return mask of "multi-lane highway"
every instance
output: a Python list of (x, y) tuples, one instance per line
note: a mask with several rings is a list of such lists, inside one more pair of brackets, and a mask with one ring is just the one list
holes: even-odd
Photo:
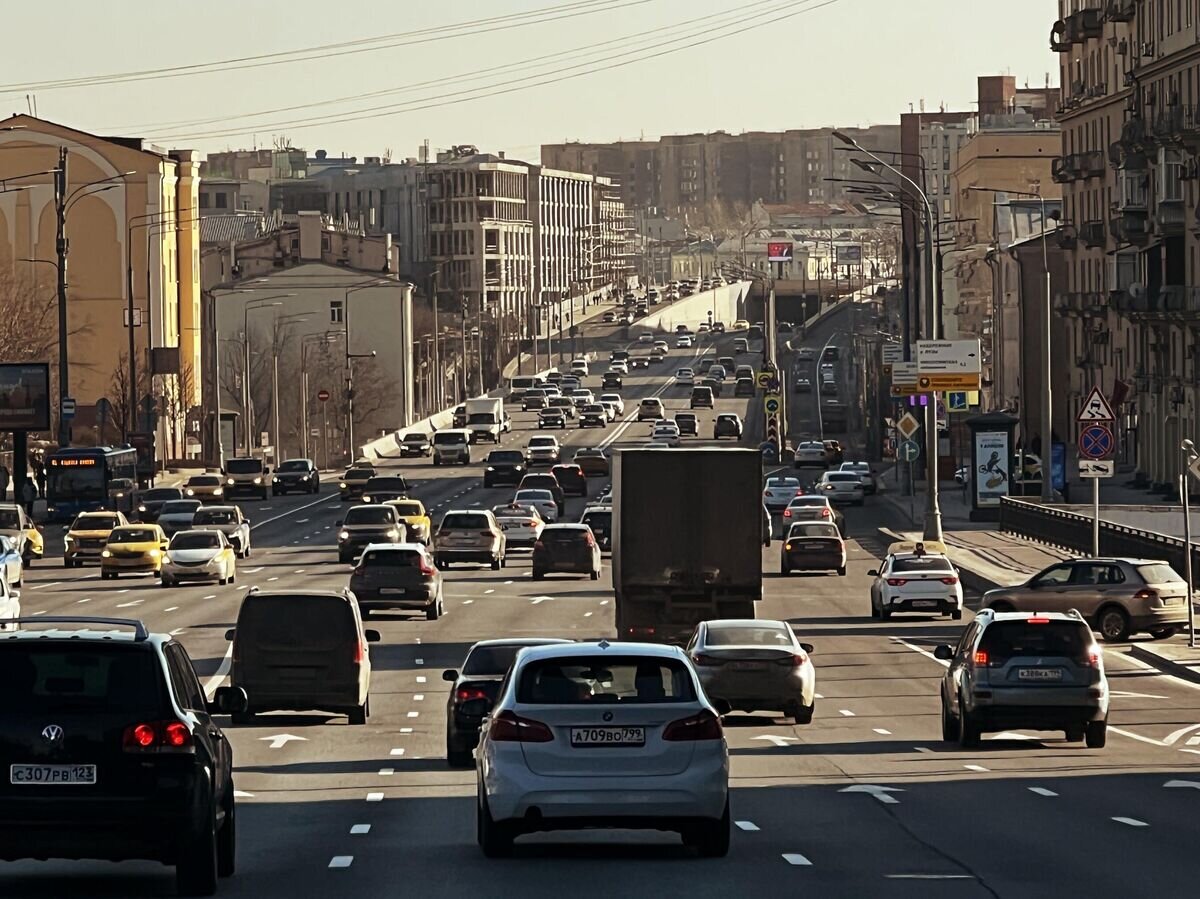
[[(514, 859), (486, 861), (475, 844), (475, 774), (445, 764), (445, 668), (457, 667), (474, 640), (513, 635), (600, 637), (614, 634), (608, 559), (600, 581), (556, 575), (534, 584), (526, 557), (514, 552), (503, 571), (456, 566), (446, 574), (446, 614), (436, 622), (401, 614), (372, 616), (384, 640), (373, 647), (372, 715), (365, 729), (325, 715), (263, 714), (252, 727), (226, 727), (236, 755), (239, 811), (239, 873), (221, 884), (221, 895), (257, 897), (360, 896), (756, 896), (923, 897), (1190, 896), (1197, 890), (1191, 852), (1200, 800), (1200, 691), (1111, 652), (1106, 653), (1114, 695), (1109, 744), (1103, 751), (1020, 733), (999, 735), (968, 752), (939, 741), (937, 683), (943, 669), (930, 653), (936, 642), (952, 642), (968, 621), (870, 619), (867, 572), (884, 549), (876, 528), (892, 523), (891, 507), (876, 498), (846, 514), (851, 546), (847, 577), (780, 577), (777, 544), (763, 551), (764, 595), (759, 617), (786, 618), (815, 651), (818, 699), (814, 724), (802, 727), (763, 715), (730, 715), (725, 724), (732, 760), (733, 845), (727, 859), (698, 860), (671, 834), (620, 831), (537, 835), (521, 839)], [(245, 589), (345, 587), (350, 569), (336, 562), (335, 523), (345, 508), (328, 482), (320, 495), (243, 504), (254, 525), (254, 556), (241, 562), (236, 585), (161, 589), (149, 577), (100, 582), (96, 569), (62, 569), (51, 559), (28, 572), (22, 601), (26, 615), (133, 615), (184, 642), (210, 692), (227, 673), (231, 648), (225, 638)], [(155, 864), (28, 862), (0, 865), (0, 896), (109, 897), (171, 895), (173, 873)], [(626, 420), (599, 430), (562, 431), (565, 446), (636, 446), (649, 440), (650, 425), (635, 422), (637, 398), (659, 394), (670, 412), (687, 407), (687, 390), (670, 384), (675, 369), (714, 347), (707, 341), (697, 350), (672, 350), (666, 362), (626, 378)], [(436, 520), (449, 509), (490, 507), (511, 497), (509, 488), (483, 489), (480, 464), (450, 470), (419, 460), (385, 464), (409, 477)], [(728, 388), (713, 413), (702, 412), (699, 444), (709, 444), (715, 412), (748, 413), (760, 400), (732, 399)], [(586, 343), (600, 357), (629, 341), (623, 330), (596, 327)], [(503, 445), (521, 445), (535, 432), (535, 415), (510, 408), (516, 426)], [(743, 444), (756, 446), (762, 424), (751, 414)], [(819, 351), (837, 322), (807, 336)], [(679, 521), (678, 528), (721, 527), (721, 522)], [(566, 518), (578, 518), (585, 501), (570, 499)], [(649, 495), (638, 501), (670, 504), (671, 496)]]

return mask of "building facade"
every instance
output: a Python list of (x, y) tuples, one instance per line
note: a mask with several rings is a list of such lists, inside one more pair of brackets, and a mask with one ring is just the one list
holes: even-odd
[(1073, 413), (1094, 384), (1101, 386), (1120, 416), (1121, 457), (1137, 471), (1137, 480), (1165, 491), (1173, 490), (1181, 465), (1181, 440), (1195, 437), (1200, 399), (1200, 296), (1197, 286), (1200, 221), (1197, 216), (1200, 134), (1200, 28), (1195, 4), (1145, 0), (1061, 0), (1049, 40), (1059, 57), (1062, 87), (1059, 117), (1063, 132), (1061, 156), (1055, 163), (1055, 178), (1063, 185), (1067, 256), (1066, 283), (1056, 287), (1058, 309), (1068, 320), (1072, 379), (1066, 400)]

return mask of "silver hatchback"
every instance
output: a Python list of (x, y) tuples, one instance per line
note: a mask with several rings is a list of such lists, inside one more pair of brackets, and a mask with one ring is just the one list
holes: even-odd
[(481, 510), (451, 510), (444, 515), (434, 539), (436, 566), (445, 570), (453, 562), (471, 562), (490, 565), (493, 570), (498, 570), (505, 565), (506, 543), (504, 532), (491, 511)]

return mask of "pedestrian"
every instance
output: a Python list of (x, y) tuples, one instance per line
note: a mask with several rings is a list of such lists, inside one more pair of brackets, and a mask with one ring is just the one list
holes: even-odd
[(36, 498), (36, 489), (33, 482), (27, 477), (21, 488), (19, 500), (28, 514), (32, 514), (34, 501)]
[(46, 493), (47, 475), (45, 463), (40, 459), (33, 462), (36, 482), (39, 496), (45, 499)]
[(5, 466), (0, 465), (0, 501), (3, 501), (7, 493), (7, 490), (11, 479), (9, 471)]

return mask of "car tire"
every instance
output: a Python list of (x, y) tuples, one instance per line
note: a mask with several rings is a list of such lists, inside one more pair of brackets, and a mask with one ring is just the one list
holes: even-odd
[(791, 574), (791, 569), (789, 565), (785, 562), (781, 562), (780, 568), (780, 572), (782, 576), (787, 576)]
[(952, 620), (961, 620), (963, 616), (963, 613), (961, 609), (956, 609), (951, 612), (951, 616)]
[(980, 745), (981, 730), (978, 724), (967, 710), (965, 705), (960, 696), (960, 712), (958, 716), (958, 742), (962, 748), (976, 748)]
[(797, 705), (794, 709), (792, 715), (795, 725), (806, 725), (811, 723), (813, 719), (815, 711), (815, 699), (813, 705)]
[(348, 720), (350, 725), (361, 726), (366, 725), (369, 714), (369, 696), (361, 705), (351, 708), (348, 713)]
[(599, 570), (595, 570), (590, 573), (590, 578), (593, 582), (599, 580), (600, 574)]
[(1130, 635), (1130, 622), (1128, 614), (1118, 606), (1110, 606), (1101, 609), (1096, 618), (1096, 628), (1105, 642), (1113, 643), (1127, 641)]
[(881, 605), (879, 608), (879, 616), (881, 620), (889, 620), (891, 616), (891, 611), (885, 607)]
[(256, 720), (256, 713), (248, 710), (241, 712), (235, 712), (231, 714), (231, 723), (236, 726), (246, 726), (253, 725)]
[(170, 578), (163, 577), (160, 581), (160, 587), (167, 588), (173, 586), (173, 582)]
[(435, 602), (426, 612), (426, 620), (431, 621), (437, 620), (440, 618), (442, 611), (442, 598), (440, 592)]
[(950, 743), (958, 742), (958, 723), (955, 718), (950, 712), (948, 707), (943, 699), (941, 706), (941, 727), (942, 741)]
[(1065, 739), (1069, 742), (1080, 742), (1084, 741), (1086, 734), (1086, 726), (1073, 726), (1065, 729), (1064, 733)]
[(847, 572), (846, 566), (842, 566), (837, 569), (837, 574), (842, 577), (846, 576)]
[(1094, 749), (1104, 748), (1106, 744), (1107, 724), (1107, 720), (1096, 721), (1088, 722), (1086, 729), (1085, 743), (1087, 748)]
[(542, 580), (545, 576), (545, 572), (534, 568), (531, 575), (533, 580)]
[(872, 601), (870, 607), (870, 613), (872, 619), (880, 619), (880, 613), (873, 600)]
[(728, 854), (730, 843), (730, 831), (731, 825), (728, 798), (723, 813), (719, 819), (711, 820), (704, 819), (697, 823), (689, 834), (685, 836), (685, 842), (695, 847), (702, 858), (722, 858)]
[(502, 560), (499, 558), (493, 558), (490, 564), (491, 570), (497, 571), (501, 569), (502, 564)]
[(190, 835), (176, 864), (176, 881), (178, 894), (184, 896), (213, 896), (217, 890), (218, 870), (218, 835), (214, 816), (209, 812), (202, 832)]
[(219, 878), (227, 878), (232, 876), (236, 869), (236, 804), (231, 792), (226, 805), (225, 820), (218, 834), (217, 845), (217, 874)]
[(477, 841), (485, 857), (490, 858), (500, 858), (509, 856), (512, 851), (514, 834), (511, 825), (497, 823), (492, 819), (485, 798), (481, 795), (477, 803)]
[(1178, 628), (1168, 627), (1166, 628), (1158, 628), (1154, 629), (1149, 632), (1151, 636), (1154, 640), (1163, 640), (1168, 639), (1178, 633)]
[(467, 768), (473, 765), (473, 756), (471, 750), (459, 750), (453, 749), (447, 740), (446, 753), (447, 763), (450, 768)]

